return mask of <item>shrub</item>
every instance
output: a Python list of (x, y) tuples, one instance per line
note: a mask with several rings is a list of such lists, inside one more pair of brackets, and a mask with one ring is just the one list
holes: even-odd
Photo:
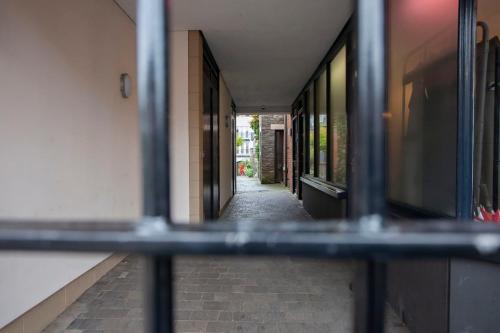
[(246, 171), (246, 173), (245, 173), (247, 177), (252, 177), (254, 176), (254, 172), (252, 168), (247, 168)]

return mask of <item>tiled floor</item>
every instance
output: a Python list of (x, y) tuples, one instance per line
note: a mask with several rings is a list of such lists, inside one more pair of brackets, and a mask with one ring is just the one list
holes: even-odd
[[(176, 293), (175, 310), (176, 320), (175, 324), (176, 332), (301, 332), (351, 332), (353, 325), (353, 296), (350, 288), (355, 264), (351, 262), (340, 262), (286, 258), (179, 257), (175, 260)], [(141, 286), (142, 266), (141, 260), (136, 257), (128, 257), (91, 288), (44, 331), (73, 333), (94, 332), (143, 332), (143, 315)], [(311, 220), (298, 201), (285, 189), (274, 186), (263, 186), (246, 179), (240, 179), (239, 191), (225, 212), (223, 219), (227, 221), (244, 218), (273, 221), (282, 219)], [(387, 322), (387, 332), (407, 332), (392, 311), (388, 311)]]

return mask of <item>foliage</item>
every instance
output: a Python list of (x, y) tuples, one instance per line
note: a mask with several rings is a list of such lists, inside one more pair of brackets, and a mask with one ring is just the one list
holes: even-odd
[(241, 147), (244, 143), (244, 139), (238, 134), (236, 138), (236, 147)]
[(260, 148), (259, 144), (260, 132), (260, 123), (259, 116), (257, 115), (253, 115), (251, 120), (250, 122), (250, 126), (252, 130), (254, 133), (255, 143), (254, 147), (255, 151), (255, 157), (257, 161), (258, 162), (260, 158)]
[(335, 114), (334, 119), (334, 140), (333, 144), (334, 154), (334, 161), (333, 182), (341, 184), (346, 184), (347, 152), (347, 118), (345, 114)]
[(327, 128), (325, 127), (320, 127), (319, 140), (319, 151), (326, 151), (327, 149)]
[(251, 161), (247, 161), (249, 160), (245, 161), (245, 175), (248, 177), (253, 177), (255, 173)]
[(254, 175), (254, 170), (251, 168), (247, 168), (245, 172), (245, 175), (248, 177), (253, 177)]
[(255, 140), (258, 141), (259, 139), (259, 130), (260, 126), (259, 117), (258, 115), (254, 115), (253, 114), (252, 119), (250, 122), (250, 126), (252, 129), (255, 135)]

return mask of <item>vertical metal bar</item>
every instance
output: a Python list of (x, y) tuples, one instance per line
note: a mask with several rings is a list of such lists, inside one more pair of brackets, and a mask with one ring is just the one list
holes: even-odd
[(356, 152), (356, 162), (353, 166), (354, 170), (353, 187), (353, 217), (359, 217), (383, 214), (385, 205), (385, 176), (384, 135), (384, 122), (383, 115), (386, 103), (386, 47), (385, 24), (385, 0), (357, 0), (357, 65), (358, 69), (357, 86), (357, 98), (356, 126), (357, 132), (354, 144)]
[(147, 332), (162, 333), (169, 333), (174, 332), (173, 323), (174, 323), (173, 310), (173, 265), (171, 257), (160, 256), (156, 256), (146, 259), (145, 299), (145, 312)]
[(473, 156), (474, 116), (474, 88), (475, 66), (475, 40), (476, 32), (475, 9), (475, 0), (461, 0), (459, 7), (459, 27), (458, 82), (458, 112), (457, 135), (457, 180), (456, 215), (459, 220), (470, 219), (473, 214), (473, 176), (474, 160)]
[(139, 0), (138, 5), (138, 20), (137, 24), (138, 36), (138, 68), (139, 100), (143, 162), (143, 181), (144, 213), (148, 216), (161, 216), (170, 217), (169, 183), (168, 128), (168, 116), (167, 112), (168, 104), (168, 54), (167, 49), (168, 41), (167, 14), (164, 0)]
[(331, 97), (331, 62), (327, 62), (326, 73), (327, 78), (326, 83), (326, 104), (327, 126), (327, 158), (326, 156), (327, 162), (327, 166), (326, 179), (329, 181), (333, 181), (333, 176), (334, 178), (333, 172), (334, 168), (333, 161), (334, 157), (333, 156), (333, 141), (332, 137), (333, 133), (332, 127), (334, 122), (333, 119), (333, 112), (331, 112), (331, 106), (332, 102)]
[(499, 207), (499, 187), (500, 181), (499, 177), (500, 169), (500, 151), (499, 153), (500, 145), (500, 134), (499, 136), (500, 124), (500, 46), (496, 46), (495, 57), (495, 83), (494, 90), (495, 88), (494, 117), (494, 146), (493, 189), (493, 209), (498, 211)]
[[(169, 155), (168, 81), (168, 15), (167, 0), (139, 0), (138, 5), (138, 19), (137, 23), (138, 37), (138, 70), (139, 100), (143, 163), (143, 207), (145, 216), (160, 217), (170, 224), (170, 208)], [(169, 333), (173, 331), (173, 310), (172, 306), (173, 290), (172, 258), (163, 256), (147, 258), (145, 291), (146, 299), (146, 311), (148, 332), (156, 332)]]
[(354, 290), (355, 294), (356, 311), (355, 316), (355, 332), (372, 333), (384, 333), (385, 305), (386, 281), (386, 264), (381, 262), (373, 261), (367, 261), (361, 269), (356, 281)]
[[(383, 116), (386, 104), (387, 79), (386, 52), (387, 47), (385, 26), (386, 14), (385, 0), (357, 0), (357, 66), (358, 70), (357, 85), (357, 108), (355, 118), (357, 135), (354, 139), (355, 161), (353, 166), (352, 215), (358, 218), (366, 228), (365, 232), (377, 232), (382, 225), (385, 206), (385, 147), (384, 120)], [(355, 287), (356, 298), (355, 331), (360, 332), (382, 333), (384, 329), (384, 320), (386, 277), (386, 264), (378, 259), (374, 258), (363, 265)]]

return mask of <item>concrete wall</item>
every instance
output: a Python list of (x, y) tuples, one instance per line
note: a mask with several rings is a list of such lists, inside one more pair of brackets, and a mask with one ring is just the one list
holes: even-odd
[[(0, 218), (57, 219), (70, 218), (137, 218), (141, 212), (140, 148), (138, 137), (135, 42), (135, 25), (112, 0), (69, 1), (65, 0), (1, 0), (0, 5), (0, 92), (1, 110), (0, 117)], [(0, 258), (0, 328), (105, 259), (109, 254), (84, 254), (72, 255), (59, 253), (41, 254), (1, 253)], [(133, 81), (132, 97), (124, 100), (120, 94), (120, 73), (129, 72)]]
[(189, 114), (188, 110), (189, 102), (189, 96), (188, 89), (189, 85), (188, 64), (189, 43), (188, 42), (188, 31), (176, 31), (171, 33), (170, 66), (171, 64), (170, 81), (170, 89), (171, 97), (170, 102), (172, 127), (170, 136), (171, 142), (171, 158), (172, 174), (175, 176), (171, 178), (172, 202), (172, 215), (175, 221), (188, 223), (190, 219), (190, 189), (189, 166), (190, 161)]
[(275, 130), (278, 129), (284, 130), (284, 114), (278, 115), (260, 115), (260, 134), (259, 138), (260, 150), (260, 169), (259, 176), (262, 183), (275, 183)]
[(219, 96), (219, 106), (220, 110), (219, 117), (219, 127), (220, 169), (220, 209), (222, 210), (233, 196), (233, 168), (232, 133), (231, 129), (232, 103), (232, 97), (222, 75), (220, 75)]
[(203, 59), (203, 40), (200, 31), (189, 31), (188, 41), (189, 45), (188, 57), (189, 77), (189, 105), (188, 109), (189, 117), (189, 128), (186, 132), (189, 136), (188, 140), (189, 144), (189, 166), (184, 170), (189, 170), (190, 212), (189, 218), (191, 222), (198, 223), (202, 221), (203, 217), (203, 160), (202, 156), (203, 142)]
[[(2, 111), (0, 115), (0, 184), (0, 218), (61, 219), (71, 218), (136, 219), (141, 215), (142, 203), (139, 128), (137, 106), (135, 25), (112, 0), (87, 0), (83, 1), (49, 0), (42, 2), (34, 0), (5, 0), (0, 3), (0, 69), (2, 73), (0, 80)], [(176, 31), (171, 33), (171, 144), (173, 217), (180, 222), (200, 222), (202, 210), (201, 146), (202, 88), (202, 41), (200, 32)], [(118, 257), (96, 266), (111, 254), (49, 254), (1, 253), (0, 258), (0, 328), (17, 318), (23, 319), (8, 327), (26, 326), (26, 333), (30, 329), (25, 321), (35, 308), (41, 309), (45, 320), (70, 304), (76, 294), (66, 287), (74, 284), (81, 293), (117, 261)], [(132, 96), (127, 99), (121, 98), (119, 76), (125, 72), (131, 75), (133, 83)], [(230, 144), (224, 144), (221, 166), (231, 170)], [(232, 184), (223, 176), (221, 191), (223, 204), (228, 201)], [(227, 86), (223, 93), (223, 113), (228, 112), (227, 101), (231, 99)], [(33, 320), (40, 325), (45, 321), (38, 317)], [(229, 136), (224, 127), (223, 136)], [(61, 296), (65, 302), (58, 302)]]

